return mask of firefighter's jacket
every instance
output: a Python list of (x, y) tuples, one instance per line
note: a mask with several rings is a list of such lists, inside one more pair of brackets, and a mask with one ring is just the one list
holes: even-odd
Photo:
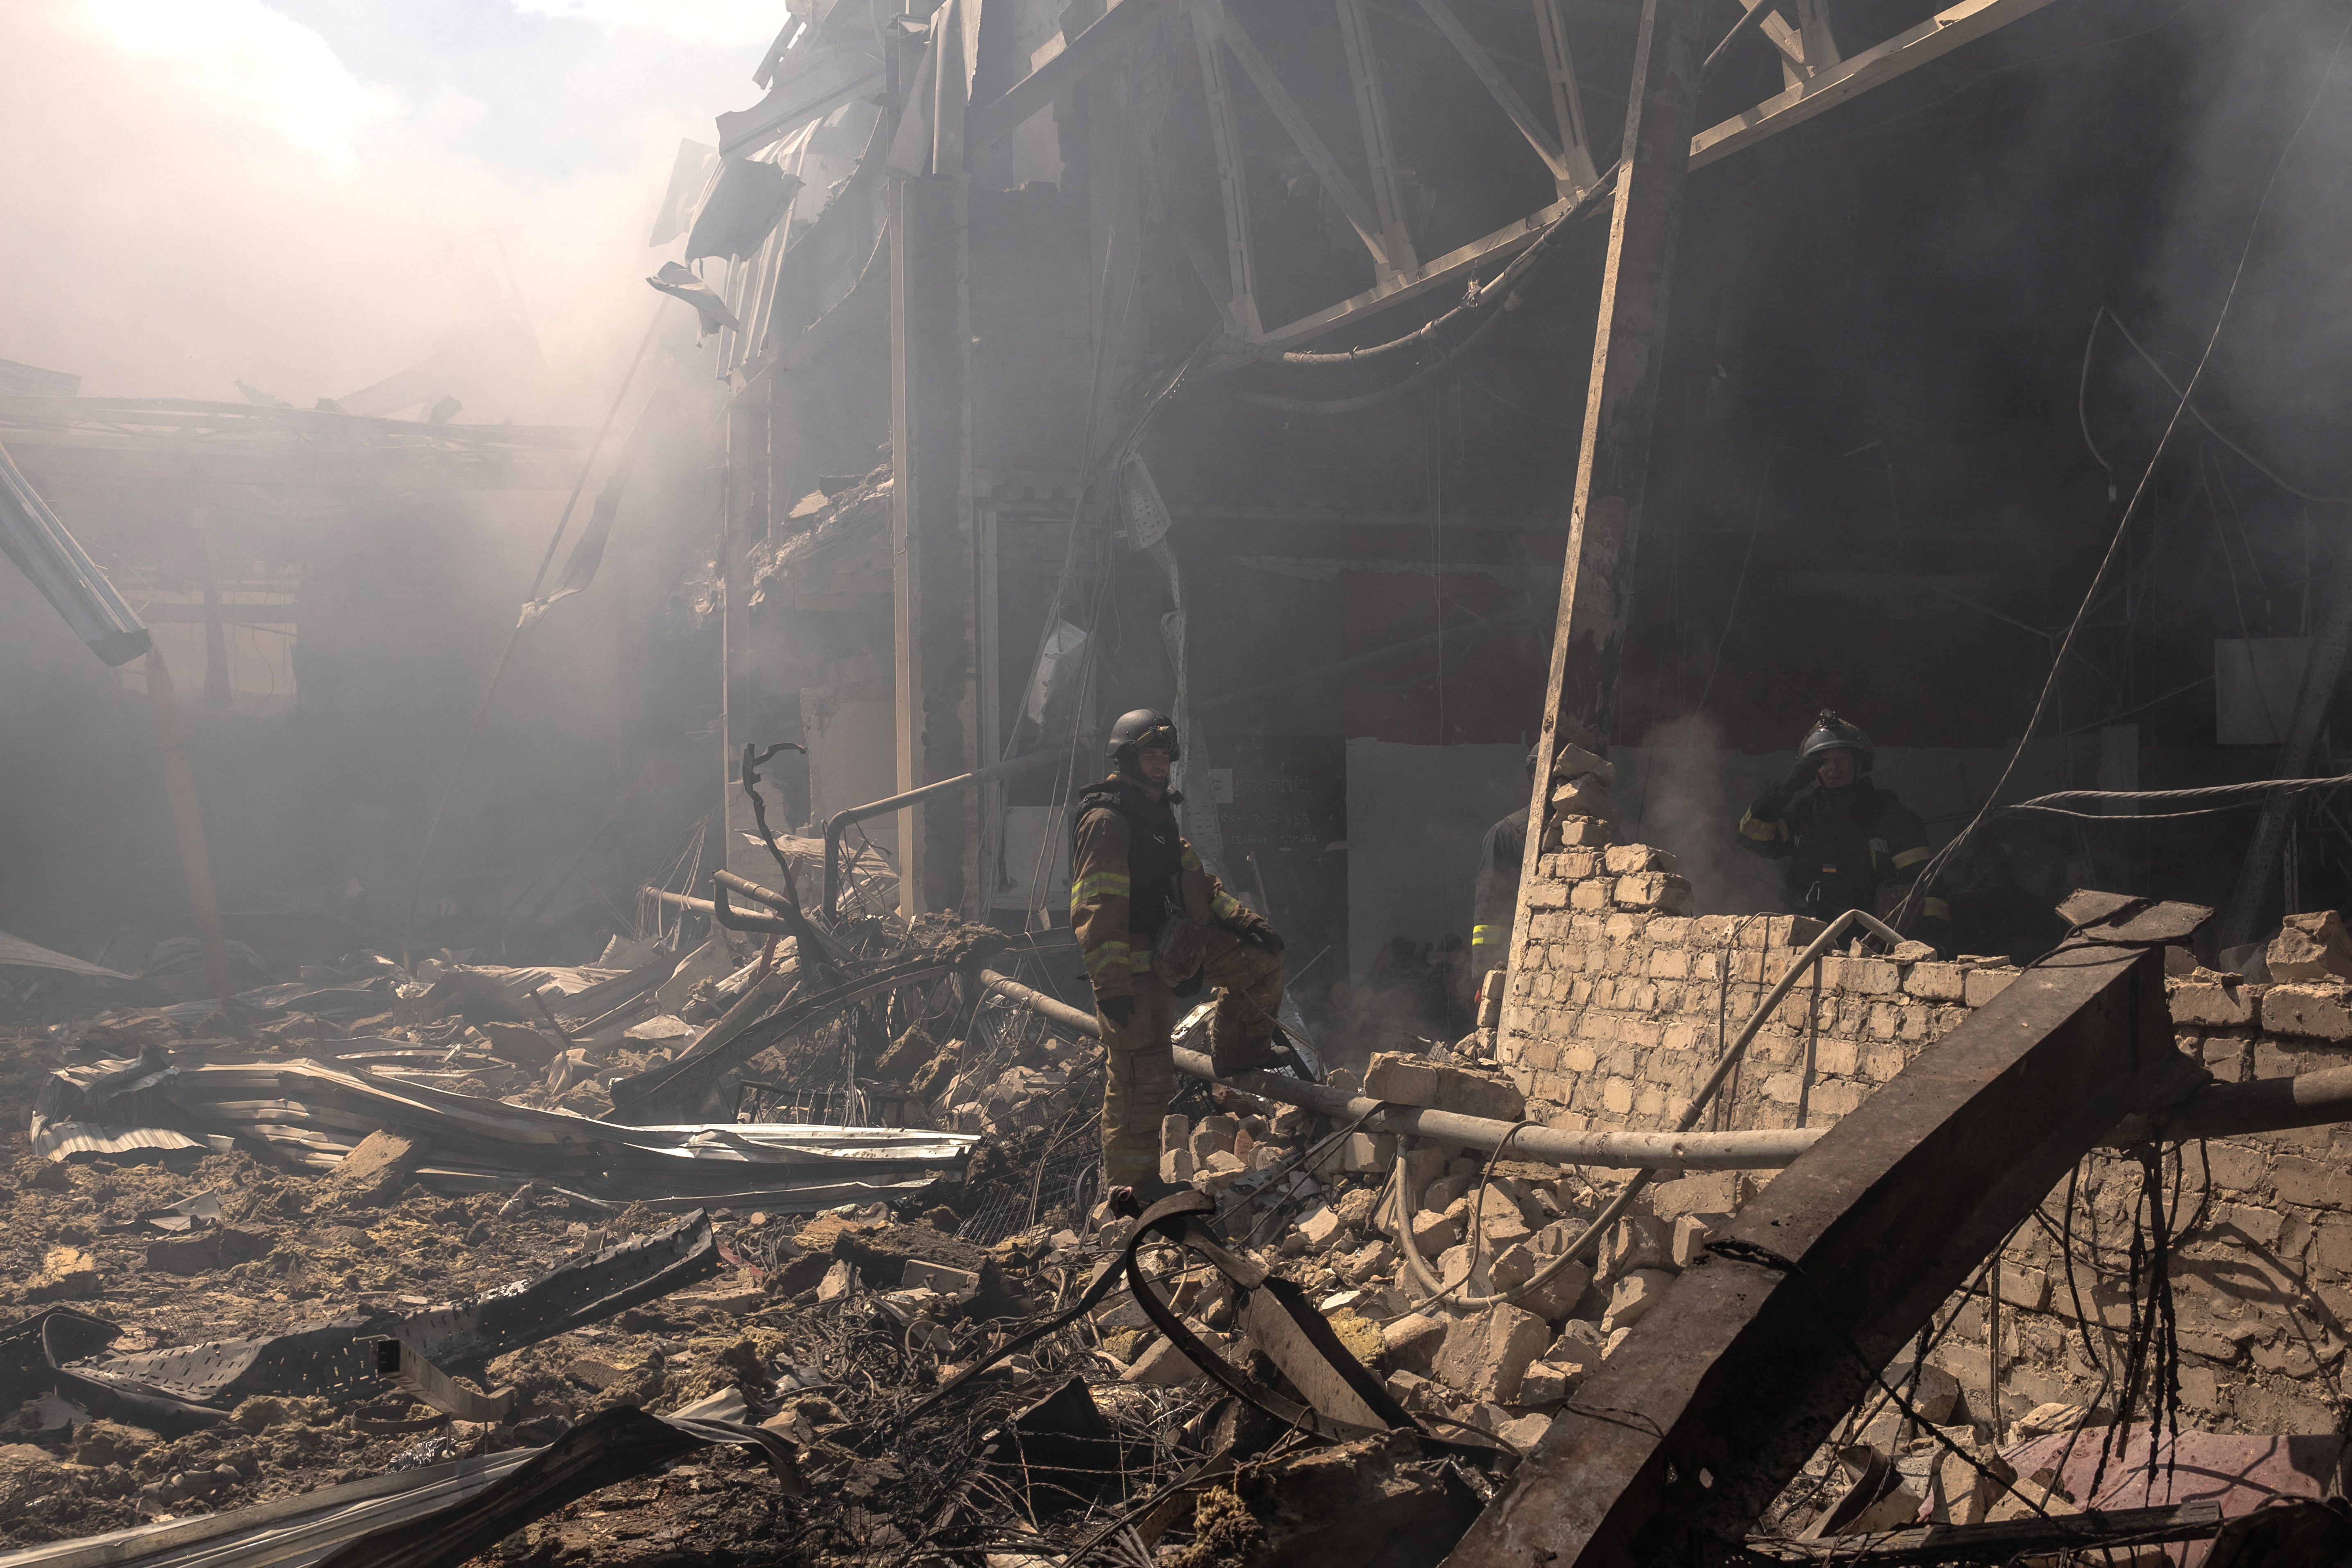
[[(1783, 893), (1790, 909), (1826, 921), (1856, 908), (1879, 915), (1882, 889), (1907, 887), (1931, 855), (1923, 823), (1893, 792), (1876, 787), (1866, 776), (1842, 789), (1830, 790), (1814, 781), (1790, 794), (1778, 784), (1751, 805), (1738, 826), (1743, 843), (1756, 853), (1782, 861)], [(1950, 914), (1945, 900), (1931, 896), (1921, 900), (1920, 920), (1941, 927)]]
[(1172, 807), (1179, 796), (1122, 773), (1117, 773), (1082, 793), (1073, 816), (1071, 921), (1097, 999), (1134, 994), (1136, 977), (1150, 972), (1154, 943), (1162, 926), (1177, 914), (1200, 923), (1219, 923), (1241, 932), (1262, 923), (1257, 915), (1231, 896), (1181, 837)]
[(1492, 824), (1482, 840), (1473, 891), (1473, 926), (1471, 944), (1474, 971), (1480, 973), (1507, 964), (1525, 854), (1528, 809), (1524, 807)]

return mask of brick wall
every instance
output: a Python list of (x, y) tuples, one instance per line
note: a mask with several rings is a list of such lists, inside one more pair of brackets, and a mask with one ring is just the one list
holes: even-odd
[[(1663, 850), (1611, 844), (1598, 818), (1566, 817), (1523, 888), (1496, 1047), (1496, 1062), (1528, 1098), (1529, 1117), (1560, 1127), (1667, 1125), (1821, 924), (1784, 914), (1690, 917), (1691, 890)], [(2352, 1133), (2322, 1128), (2195, 1144), (2166, 1163), (2167, 1201), (2178, 1184), (2176, 1293), (2186, 1423), (2230, 1431), (2330, 1431), (2352, 1322)], [(1937, 963), (1927, 949), (1908, 945), (1891, 959), (1833, 957), (1791, 991), (1757, 1037), (1730, 1091), (1724, 1127), (1738, 1130), (1831, 1124), (2009, 984), (2019, 972), (2001, 961)], [(2029, 1220), (2001, 1254), (2000, 1403), (2003, 1423), (2046, 1401), (2090, 1404), (2100, 1379), (2082, 1344), (2075, 1296), (2101, 1360), (2119, 1354), (2126, 1315), (2123, 1279), (2140, 1169), (2131, 1157), (2096, 1152), (2084, 1162), (2075, 1194), (2074, 1289), (2049, 1230)], [(2264, 985), (2195, 969), (2167, 982), (2180, 1045), (2225, 1081), (2352, 1066), (2352, 985), (2331, 980)], [(1958, 1376), (1972, 1412), (1984, 1412), (1989, 1357), (1981, 1292), (1957, 1297), (1943, 1317), (1958, 1316), (1930, 1359)], [(1721, 1205), (1725, 1179), (1694, 1178), (1659, 1187), (1659, 1213)], [(2042, 1205), (2052, 1229), (2063, 1226), (2063, 1186)]]
[[(1496, 1059), (1546, 1121), (1574, 1128), (1596, 1123), (1649, 1128), (1668, 1125), (1771, 987), (1822, 924), (1786, 914), (1689, 916), (1690, 889), (1665, 852), (1643, 846), (1578, 847), (1543, 854), (1538, 875), (1524, 887), (1498, 1032)], [(1730, 1125), (1747, 1129), (1829, 1124), (2016, 976), (2006, 962), (1933, 963), (1923, 947), (1916, 962), (1832, 957), (1786, 997), (1751, 1046), (1728, 1097)]]

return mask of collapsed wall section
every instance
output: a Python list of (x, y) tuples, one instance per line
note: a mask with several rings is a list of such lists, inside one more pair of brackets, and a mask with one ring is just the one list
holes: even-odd
[[(1496, 1065), (1528, 1098), (1527, 1116), (1555, 1127), (1668, 1127), (1822, 923), (1781, 913), (1692, 916), (1692, 890), (1663, 849), (1612, 843), (1600, 818), (1568, 816), (1522, 886), (1496, 1041)], [(2352, 1143), (2345, 1128), (2317, 1128), (2189, 1144), (2165, 1154), (2161, 1174), (2174, 1259), (2184, 1422), (2221, 1430), (2332, 1431), (2352, 1311)], [(2043, 1403), (2113, 1405), (2100, 1385), (2121, 1354), (2128, 1319), (2129, 1250), (2143, 1182), (2136, 1157), (2104, 1150), (2089, 1155), (2073, 1189), (2058, 1188), (2002, 1250), (1998, 1275), (2000, 1345), (1990, 1347), (1983, 1279), (1954, 1299), (1937, 1320), (1943, 1334), (1927, 1358), (1958, 1379), (1970, 1415), (1985, 1420), (1997, 1402), (2001, 1430)], [(2020, 975), (2005, 959), (1938, 960), (1926, 944), (1906, 943), (1891, 957), (1832, 955), (1797, 983), (1764, 1024), (1705, 1127), (1738, 1130), (1832, 1125)], [(2177, 950), (2167, 988), (2179, 1047), (2226, 1082), (2352, 1066), (2352, 985), (2331, 974), (2268, 984), (2200, 969)], [(1744, 1184), (1696, 1176), (1659, 1184), (1652, 1210), (1667, 1216), (1732, 1201)], [(1997, 1364), (1998, 1401), (1986, 1397)]]

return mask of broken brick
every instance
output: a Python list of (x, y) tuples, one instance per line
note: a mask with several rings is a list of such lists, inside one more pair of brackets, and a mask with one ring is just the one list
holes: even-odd
[(379, 1207), (409, 1184), (424, 1152), (417, 1141), (380, 1130), (368, 1133), (331, 1172), (319, 1194), (321, 1206)]
[(2265, 966), (2273, 980), (2283, 982), (2338, 980), (2352, 978), (2352, 932), (2347, 932), (2336, 910), (2284, 915), (2282, 930), (2265, 950)]
[(1517, 1397), (1524, 1372), (1552, 1338), (1546, 1323), (1533, 1313), (1509, 1305), (1499, 1305), (1475, 1315), (1457, 1319), (1449, 1327), (1432, 1365), (1434, 1375), (1454, 1390), (1475, 1398), (1492, 1399), (1507, 1405)]
[(90, 1253), (72, 1246), (58, 1246), (47, 1249), (40, 1269), (26, 1283), (25, 1299), (29, 1302), (86, 1300), (99, 1295), (104, 1279), (99, 1265)]
[(1328, 1247), (1341, 1233), (1345, 1226), (1339, 1215), (1329, 1205), (1318, 1203), (1305, 1215), (1297, 1224), (1297, 1230), (1313, 1249), (1321, 1250)]
[(1425, 1373), (1432, 1364), (1447, 1332), (1447, 1321), (1413, 1312), (1382, 1326), (1381, 1338), (1390, 1359), (1401, 1368)]
[(1675, 1276), (1661, 1268), (1637, 1268), (1619, 1279), (1612, 1289), (1608, 1310), (1601, 1322), (1602, 1330), (1612, 1332), (1632, 1326), (1651, 1310)]
[(1636, 1270), (1664, 1268), (1671, 1258), (1672, 1237), (1667, 1225), (1654, 1215), (1635, 1214), (1623, 1217), (1604, 1235), (1600, 1248), (1596, 1276), (1605, 1285)]
[(1522, 1377), (1517, 1402), (1522, 1406), (1535, 1410), (1555, 1405), (1564, 1401), (1581, 1375), (1580, 1370), (1539, 1360), (1531, 1363)]

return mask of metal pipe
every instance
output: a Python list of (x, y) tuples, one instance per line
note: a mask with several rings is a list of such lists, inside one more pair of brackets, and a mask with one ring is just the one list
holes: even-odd
[(713, 873), (713, 880), (733, 891), (775, 910), (793, 910), (795, 906), (786, 895), (766, 888), (737, 874), (722, 869)]
[[(1820, 1128), (1720, 1134), (1691, 1134), (1610, 1131), (1570, 1131), (1381, 1101), (1280, 1074), (1255, 1070), (1219, 1079), (1206, 1054), (1171, 1046), (1174, 1065), (1186, 1074), (1349, 1122), (1362, 1117), (1367, 1131), (1390, 1131), (1490, 1151), (1508, 1141), (1513, 1154), (1565, 1164), (1676, 1166), (1692, 1169), (1776, 1168), (1790, 1163), (1822, 1134)], [(1031, 1008), (1050, 1020), (1089, 1037), (1099, 1037), (1098, 1019), (997, 973), (983, 970), (979, 977), (986, 988)]]
[(841, 840), (847, 828), (859, 821), (914, 805), (950, 791), (992, 783), (1064, 760), (1060, 751), (1042, 751), (932, 783), (877, 801), (838, 811), (826, 819), (824, 829), (824, 879), (823, 907), (828, 915), (835, 914), (840, 887), (838, 855)]
[(1702, 85), (1708, 81), (1741, 39), (1750, 35), (1761, 23), (1767, 13), (1774, 9), (1778, 0), (1759, 0), (1738, 19), (1703, 60), (1698, 78)]
[(1095, 1016), (1052, 997), (993, 971), (982, 970), (978, 977), (985, 988), (1032, 1009), (1049, 1020), (1087, 1037), (1099, 1038), (1099, 1021)]
[[(1205, 1054), (1171, 1047), (1175, 1067), (1190, 1076), (1224, 1084), (1250, 1094), (1350, 1121), (1363, 1116), (1366, 1131), (1394, 1132), (1492, 1152), (1508, 1139), (1511, 1154), (1563, 1164), (1702, 1170), (1785, 1168), (1831, 1130), (1820, 1127), (1725, 1133), (1595, 1130), (1570, 1131), (1383, 1102), (1278, 1074), (1255, 1071), (1218, 1079)], [(2352, 1066), (2294, 1077), (2207, 1086), (2179, 1106), (2155, 1116), (2129, 1118), (2106, 1134), (2102, 1146), (2118, 1149), (2155, 1139), (2176, 1141), (2239, 1135), (2352, 1121)], [(1096, 1017), (992, 971), (981, 972), (982, 984), (1087, 1037), (1100, 1037)]]
[(6, 452), (0, 447), (0, 552), (10, 557), (82, 641), (110, 667), (119, 667), (151, 651), (151, 633)]
[(1175, 1066), (1191, 1076), (1224, 1082), (1246, 1093), (1306, 1108), (1338, 1120), (1364, 1119), (1364, 1131), (1396, 1132), (1457, 1146), (1495, 1152), (1507, 1141), (1512, 1156), (1562, 1164), (1706, 1170), (1780, 1168), (1792, 1163), (1823, 1134), (1821, 1128), (1719, 1133), (1594, 1130), (1574, 1131), (1386, 1102), (1277, 1074), (1252, 1071), (1216, 1080), (1207, 1054), (1173, 1047)]
[(2288, 1077), (2207, 1085), (2177, 1107), (2149, 1115), (2128, 1118), (2106, 1136), (2105, 1147), (2124, 1147), (2156, 1140), (2177, 1142), (2273, 1131), (2352, 1121), (2352, 1066)]
[[(722, 870), (714, 873), (713, 879), (733, 891), (772, 909), (790, 908), (789, 900), (782, 895), (733, 873)], [(707, 915), (715, 913), (715, 901), (670, 891), (647, 885), (640, 887), (640, 894), (673, 907)]]

